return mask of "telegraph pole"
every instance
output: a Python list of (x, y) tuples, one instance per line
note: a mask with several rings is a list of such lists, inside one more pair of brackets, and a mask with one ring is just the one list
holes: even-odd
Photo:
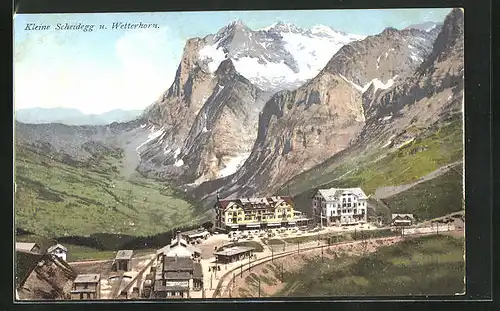
[(297, 242), (297, 252), (299, 255), (300, 246), (300, 242)]
[(211, 272), (210, 284), (210, 288), (212, 291), (212, 278), (213, 274)]
[(248, 262), (249, 268), (249, 272), (251, 269), (251, 255), (250, 254), (248, 258), (249, 260), (249, 264)]
[(284, 280), (284, 267), (282, 262), (281, 267), (281, 281), (283, 284)]
[(259, 298), (261, 295), (261, 281), (259, 276), (258, 281), (259, 288), (258, 292)]
[(241, 262), (240, 267), (240, 279), (242, 276), (242, 268), (243, 264)]
[(324, 262), (324, 257), (323, 246), (322, 244), (321, 251), (322, 262)]
[(320, 213), (320, 229), (323, 229), (323, 223), (322, 212), (322, 208), (321, 206)]

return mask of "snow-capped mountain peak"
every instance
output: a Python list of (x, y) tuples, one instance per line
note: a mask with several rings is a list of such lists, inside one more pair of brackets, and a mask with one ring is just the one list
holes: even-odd
[(199, 51), (199, 60), (203, 69), (212, 73), (217, 69), (219, 64), (226, 58), (230, 58), (238, 72), (263, 90), (275, 91), (279, 89), (295, 88), (318, 74), (336, 52), (344, 45), (356, 40), (362, 40), (364, 36), (346, 34), (324, 25), (318, 25), (306, 30), (300, 28), (293, 24), (279, 21), (265, 28), (258, 30), (249, 29), (241, 20), (236, 20), (224, 27), (215, 34), (205, 38), (206, 45)]
[(287, 23), (280, 21), (278, 21), (267, 28), (267, 31), (277, 32), (286, 33), (291, 33), (289, 32), (297, 33), (302, 31), (300, 28), (295, 25), (291, 23)]
[(414, 24), (407, 27), (405, 28), (408, 29), (415, 29), (423, 31), (429, 32), (436, 28), (438, 28), (442, 26), (442, 23), (441, 23), (429, 21), (419, 24)]
[(328, 35), (333, 37), (334, 36), (342, 35), (344, 36), (348, 34), (335, 30), (327, 26), (323, 25), (314, 25), (310, 30), (311, 34), (316, 35)]

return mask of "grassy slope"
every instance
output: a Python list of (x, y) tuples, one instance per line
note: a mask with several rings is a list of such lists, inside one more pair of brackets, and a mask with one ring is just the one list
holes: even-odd
[(49, 157), (35, 153), (27, 149), (16, 146), (15, 169), (15, 180), (18, 188), (15, 197), (15, 226), (40, 235), (51, 237), (70, 235), (88, 235), (94, 233), (107, 233), (128, 234), (136, 236), (151, 235), (198, 221), (197, 211), (194, 205), (182, 198), (182, 194), (170, 188), (166, 184), (146, 179), (136, 175), (127, 179), (119, 175), (118, 170), (120, 159), (108, 156), (99, 161), (98, 166), (92, 170), (72, 166), (53, 160)]
[(323, 263), (319, 258), (310, 261), (297, 272), (285, 273), (285, 288), (274, 296), (344, 296), (367, 295), (451, 295), (465, 291), (464, 280), (465, 269), (464, 254), (464, 239), (443, 235), (410, 239), (392, 246), (384, 247), (369, 255), (361, 257), (351, 257), (343, 255), (334, 260), (327, 260)]
[[(284, 186), (282, 191), (286, 191), (290, 184), (290, 192), (295, 194), (295, 201), (298, 209), (309, 213), (311, 198), (318, 187), (324, 188), (337, 187), (360, 187), (368, 194), (372, 194), (378, 187), (399, 185), (413, 182), (424, 176), (445, 165), (459, 160), (463, 158), (462, 122), (458, 120), (443, 127), (426, 137), (416, 139), (411, 143), (379, 159), (380, 152), (349, 158), (349, 154), (333, 157), (339, 160), (329, 160), (319, 167), (298, 176)], [(457, 175), (457, 181), (462, 178)]]
[(421, 183), (405, 191), (391, 197), (383, 200), (386, 205), (395, 213), (413, 213), (417, 219), (423, 219), (427, 220), (442, 216), (450, 213), (460, 211), (463, 207), (463, 200), (462, 191), (463, 187), (462, 172), (462, 165), (457, 166), (445, 173), (433, 179)]

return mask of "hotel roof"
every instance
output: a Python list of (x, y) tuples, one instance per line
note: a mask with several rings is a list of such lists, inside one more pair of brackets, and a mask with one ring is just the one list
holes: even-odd
[(318, 191), (325, 200), (334, 200), (339, 198), (342, 194), (347, 193), (351, 193), (362, 199), (366, 199), (367, 197), (363, 190), (362, 189), (358, 187), (359, 188), (338, 188), (322, 189), (318, 189)]
[(246, 209), (257, 208), (255, 209), (261, 208), (274, 207), (283, 202), (292, 205), (293, 201), (291, 197), (287, 196), (271, 196), (273, 197), (255, 198), (241, 198), (222, 200), (218, 201), (218, 207), (221, 209), (226, 209), (231, 203), (235, 203), (241, 206)]

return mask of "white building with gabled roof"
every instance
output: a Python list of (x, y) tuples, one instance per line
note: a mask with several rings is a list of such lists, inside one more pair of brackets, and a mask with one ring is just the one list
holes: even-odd
[(331, 225), (345, 225), (365, 223), (367, 222), (367, 200), (368, 198), (361, 188), (332, 188), (328, 189), (318, 189), (312, 199), (312, 213), (315, 219), (318, 224), (330, 226)]
[(47, 253), (54, 255), (60, 258), (65, 261), (67, 260), (67, 255), (68, 251), (66, 247), (58, 243), (52, 246), (47, 249)]
[(157, 251), (157, 258), (160, 259), (163, 257), (169, 257), (167, 258), (176, 257), (187, 257), (193, 259), (199, 259), (201, 256), (201, 251), (197, 248), (190, 244), (184, 239), (181, 237), (181, 233), (177, 232), (176, 238), (173, 238), (170, 244), (162, 248)]

